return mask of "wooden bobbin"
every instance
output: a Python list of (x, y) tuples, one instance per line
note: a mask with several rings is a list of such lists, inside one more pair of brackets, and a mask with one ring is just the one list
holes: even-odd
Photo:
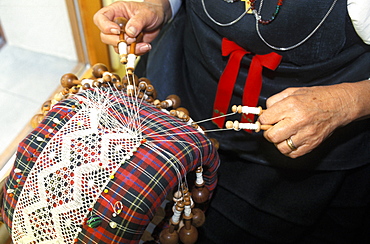
[(129, 52), (127, 56), (127, 63), (126, 70), (128, 74), (133, 74), (135, 69), (136, 59), (137, 59), (136, 50), (135, 52), (137, 42), (141, 41), (143, 37), (143, 33), (141, 33), (136, 37), (136, 41), (130, 44), (129, 47)]
[[(91, 87), (92, 86), (97, 86), (99, 85), (97, 81), (89, 80), (91, 79), (78, 80), (78, 79), (74, 74), (68, 73), (62, 76), (60, 81), (63, 88), (67, 88), (70, 89), (75, 86), (81, 86), (83, 90), (84, 89), (87, 89)], [(87, 82), (88, 81), (90, 82)], [(91, 84), (93, 85), (90, 85)]]
[(192, 190), (191, 195), (194, 202), (199, 204), (204, 203), (209, 199), (210, 193), (208, 189), (205, 185), (202, 174), (203, 170), (202, 167), (198, 167), (196, 171), (196, 179), (195, 184)]
[(180, 222), (179, 216), (180, 216), (184, 209), (184, 202), (180, 201), (176, 203), (174, 211), (174, 214), (170, 220), (170, 224), (169, 227), (162, 230), (159, 236), (160, 243), (163, 244), (177, 244), (179, 240), (179, 235), (176, 229), (178, 226)]
[(148, 85), (151, 85), (151, 81), (148, 79), (144, 77), (142, 77), (138, 79), (138, 84), (137, 86), (139, 90), (144, 91), (147, 89)]
[(114, 73), (112, 73), (111, 80), (112, 83), (119, 82), (121, 81), (121, 79), (119, 75)]
[(119, 75), (114, 73), (112, 73), (111, 80), (111, 82), (114, 88), (116, 88), (118, 90), (122, 90), (124, 87), (123, 82), (122, 84), (121, 79)]
[(124, 37), (125, 31), (125, 27), (128, 21), (126, 18), (122, 17), (118, 17), (114, 19), (114, 21), (120, 28), (119, 41), (117, 45), (118, 46), (118, 50), (120, 57), (120, 62), (123, 64), (127, 64), (127, 42), (126, 42)]
[(62, 76), (60, 81), (63, 88), (67, 88), (69, 89), (73, 87), (81, 84), (81, 82), (75, 75), (71, 73), (67, 73)]
[(264, 110), (260, 106), (258, 107), (251, 107), (239, 105), (234, 105), (232, 106), (232, 110), (235, 114), (235, 112), (239, 113), (248, 114), (252, 114), (261, 115)]
[(261, 130), (267, 130), (273, 126), (271, 125), (261, 125), (258, 121), (254, 123), (241, 123), (238, 121), (233, 121), (235, 122), (229, 121), (227, 121), (225, 125), (226, 128), (229, 129), (233, 129), (237, 131), (241, 130), (242, 129), (250, 130), (254, 130), (257, 132), (259, 132)]
[(128, 74), (124, 76), (121, 81), (123, 85), (123, 88), (126, 89), (127, 95), (132, 96), (135, 94), (135, 90), (138, 84), (138, 79), (137, 75), (133, 74)]
[(175, 116), (182, 120), (182, 121), (187, 122), (191, 119), (189, 115), (189, 111), (186, 108), (182, 107), (178, 107), (173, 113), (177, 114)]
[(173, 109), (169, 111), (170, 115), (178, 118), (185, 122), (188, 122), (190, 119), (190, 117), (187, 110), (184, 108), (179, 108), (177, 109)]
[(158, 106), (163, 109), (166, 109), (171, 108), (175, 109), (179, 107), (181, 103), (181, 98), (180, 100), (179, 96), (173, 94), (168, 96), (167, 96), (166, 100), (160, 102)]
[[(179, 237), (182, 243), (185, 244), (195, 244), (198, 238), (198, 232), (195, 226), (192, 225), (192, 221), (193, 215), (190, 211), (190, 214), (188, 215), (187, 216), (184, 212), (183, 217), (184, 225), (179, 231)], [(185, 201), (185, 207), (190, 204), (190, 201)]]
[(108, 72), (108, 68), (105, 65), (101, 63), (96, 63), (98, 64), (93, 65), (92, 69), (92, 73), (95, 78), (104, 78), (102, 79), (106, 82), (111, 82), (112, 80), (111, 75), (113, 75)]

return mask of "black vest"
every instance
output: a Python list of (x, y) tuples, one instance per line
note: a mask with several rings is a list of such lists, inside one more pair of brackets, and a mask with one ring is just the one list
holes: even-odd
[[(245, 81), (253, 54), (263, 54), (276, 52), (284, 57), (276, 71), (263, 69), (263, 85), (258, 105), (264, 107), (267, 98), (289, 87), (327, 85), (345, 82), (354, 82), (370, 78), (370, 48), (357, 36), (347, 12), (347, 0), (339, 0), (324, 23), (308, 40), (298, 47), (288, 51), (275, 51), (262, 42), (256, 31), (256, 21), (254, 15), (248, 14), (235, 24), (228, 27), (221, 27), (211, 21), (203, 9), (201, 0), (188, 0), (186, 4), (186, 16), (180, 12), (163, 36), (157, 39), (150, 54), (146, 76), (156, 82), (162, 96), (172, 92), (180, 95), (184, 106), (189, 109), (193, 118), (199, 120), (211, 117), (219, 77), (226, 65), (228, 58), (221, 55), (221, 39), (226, 37), (252, 53), (244, 56), (231, 104), (240, 104)], [(310, 153), (302, 157), (293, 160), (281, 155), (274, 146), (263, 138), (262, 133), (252, 134), (234, 131), (213, 133), (212, 136), (218, 139), (223, 150), (237, 152), (241, 159), (261, 164), (280, 167), (322, 170), (337, 170), (354, 168), (370, 162), (370, 120), (362, 120), (350, 124), (335, 131), (333, 135)], [(285, 1), (277, 17), (270, 25), (259, 25), (262, 36), (272, 45), (280, 47), (289, 47), (307, 37), (323, 18), (331, 6), (332, 1), (320, 0), (306, 0), (302, 1)], [(244, 11), (244, 2), (227, 3), (222, 0), (204, 0), (206, 10), (212, 18), (221, 23), (227, 23), (237, 18)], [(261, 13), (263, 19), (269, 19), (277, 6), (269, 1), (264, 1)], [(216, 128), (211, 122), (204, 125), (207, 129)]]
[[(286, 242), (294, 240), (307, 231), (306, 227), (314, 224), (331, 205), (346, 207), (365, 206), (370, 202), (368, 189), (370, 184), (368, 175), (362, 168), (370, 170), (370, 119), (350, 123), (346, 126), (338, 129), (318, 147), (308, 154), (296, 159), (290, 159), (283, 155), (259, 133), (252, 133), (229, 131), (210, 133), (210, 136), (219, 139), (220, 146), (221, 165), (219, 171), (219, 183), (211, 204), (209, 216), (214, 212), (220, 213), (244, 231), (265, 239)], [(153, 44), (153, 48), (147, 57), (143, 59), (137, 70), (146, 69), (142, 74), (152, 80), (158, 91), (159, 98), (164, 99), (167, 94), (176, 93), (182, 98), (183, 106), (189, 109), (194, 121), (212, 117), (213, 105), (219, 78), (229, 58), (221, 56), (221, 39), (226, 37), (252, 53), (244, 56), (231, 104), (240, 104), (245, 80), (253, 54), (261, 54), (276, 52), (283, 56), (282, 61), (276, 71), (263, 70), (263, 85), (259, 101), (260, 106), (265, 107), (266, 99), (288, 87), (326, 85), (344, 82), (354, 82), (370, 78), (370, 46), (363, 43), (354, 30), (347, 12), (347, 0), (339, 0), (322, 26), (302, 45), (289, 51), (276, 51), (271, 49), (263, 43), (257, 34), (254, 15), (247, 15), (234, 25), (227, 27), (220, 27), (210, 20), (203, 9), (201, 0), (188, 0), (173, 21), (167, 25)], [(277, 17), (270, 25), (260, 26), (261, 35), (271, 44), (280, 47), (287, 47), (295, 44), (305, 38), (320, 22), (332, 4), (331, 0), (313, 0), (290, 1), (286, 0)], [(244, 2), (227, 3), (222, 0), (204, 0), (206, 8), (211, 17), (222, 23), (227, 23), (237, 18), (244, 11)], [(225, 225), (219, 228), (212, 226), (219, 220), (217, 216), (209, 225), (206, 221), (205, 232), (221, 243), (231, 243), (232, 237), (236, 235), (234, 226), (225, 231)], [(269, 19), (275, 9), (276, 1), (265, 1), (261, 13), (263, 19)], [(217, 128), (210, 122), (202, 125), (208, 129)], [(235, 244), (241, 242), (236, 236)], [(257, 9), (260, 1), (256, 0)]]

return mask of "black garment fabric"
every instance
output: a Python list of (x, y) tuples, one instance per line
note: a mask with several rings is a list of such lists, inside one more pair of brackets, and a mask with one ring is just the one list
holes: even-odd
[[(219, 169), (219, 183), (208, 211), (206, 224), (201, 230), (200, 243), (368, 243), (370, 234), (369, 228), (370, 182), (369, 172), (370, 154), (370, 119), (353, 122), (346, 126), (338, 129), (318, 147), (306, 155), (293, 160), (283, 155), (259, 133), (252, 133), (229, 131), (210, 133), (210, 137), (215, 137), (220, 143), (221, 165)], [(347, 1), (339, 0), (321, 27), (302, 45), (289, 51), (278, 51), (271, 49), (263, 43), (257, 34), (254, 15), (247, 15), (234, 25), (221, 28), (207, 17), (200, 0), (187, 0), (175, 19), (165, 27), (161, 35), (153, 44), (153, 49), (141, 62), (138, 69), (153, 82), (158, 91), (159, 98), (164, 99), (166, 94), (177, 93), (195, 121), (211, 117), (219, 77), (226, 65), (228, 58), (221, 55), (221, 39), (226, 37), (252, 53), (243, 57), (231, 104), (240, 104), (245, 81), (253, 55), (275, 52), (283, 56), (282, 61), (276, 71), (263, 70), (263, 84), (258, 105), (264, 107), (267, 98), (289, 87), (301, 87), (320, 86), (364, 80), (370, 78), (370, 46), (363, 43), (354, 30), (346, 8)], [(318, 24), (331, 6), (332, 1), (316, 0), (284, 1), (277, 18), (269, 25), (259, 26), (262, 36), (275, 46), (285, 47), (295, 44), (307, 36)], [(244, 2), (227, 3), (222, 0), (204, 0), (207, 12), (216, 20), (222, 23), (231, 22), (243, 12)], [(275, 3), (264, 1), (261, 12), (263, 19), (268, 19), (275, 10)], [(208, 129), (214, 129), (215, 125), (210, 122), (201, 125)], [(240, 119), (237, 115), (228, 120)], [(261, 1), (256, 1), (257, 10)]]

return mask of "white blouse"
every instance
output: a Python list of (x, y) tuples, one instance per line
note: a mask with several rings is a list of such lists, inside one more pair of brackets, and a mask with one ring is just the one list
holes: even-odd
[[(347, 0), (347, 5), (348, 11), (355, 29), (358, 34), (362, 39), (365, 43), (370, 45), (370, 0)], [(172, 16), (175, 16), (181, 5), (182, 0), (169, 0), (171, 7), (172, 12)]]

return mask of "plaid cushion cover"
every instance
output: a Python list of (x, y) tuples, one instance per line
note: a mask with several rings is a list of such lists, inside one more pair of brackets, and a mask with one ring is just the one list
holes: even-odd
[[(181, 164), (184, 168), (178, 167), (182, 177), (202, 164), (205, 170), (203, 174), (207, 186), (212, 193), (218, 180), (216, 175), (219, 159), (216, 150), (204, 135), (192, 127), (149, 104), (140, 102), (139, 116), (144, 121), (141, 130), (145, 139), (144, 143), (153, 146), (139, 146), (128, 161), (122, 164), (109, 180), (103, 192), (98, 192), (99, 196), (82, 223), (74, 219), (71, 213), (71, 220), (80, 226), (80, 231), (72, 241), (78, 243), (137, 243), (156, 210), (164, 200), (167, 194), (179, 184), (178, 180), (177, 171), (170, 163)], [(31, 132), (19, 145), (13, 169), (6, 183), (3, 212), (4, 220), (11, 233), (12, 227), (13, 213), (29, 173), (35, 165), (37, 160), (44, 148), (53, 137), (80, 109), (81, 105), (77, 99), (70, 98), (60, 102), (50, 110), (38, 127)], [(107, 92), (105, 96), (111, 96), (111, 100), (118, 101), (116, 108), (112, 113), (114, 117), (123, 117), (134, 116), (128, 113), (127, 104), (121, 98)], [(123, 205), (118, 213), (114, 210), (116, 201), (120, 201)], [(96, 220), (91, 223), (87, 219), (92, 216), (98, 216)], [(76, 181), (73, 174), (68, 176), (71, 181)], [(52, 230), (52, 228), (45, 229), (40, 227), (41, 231)]]

